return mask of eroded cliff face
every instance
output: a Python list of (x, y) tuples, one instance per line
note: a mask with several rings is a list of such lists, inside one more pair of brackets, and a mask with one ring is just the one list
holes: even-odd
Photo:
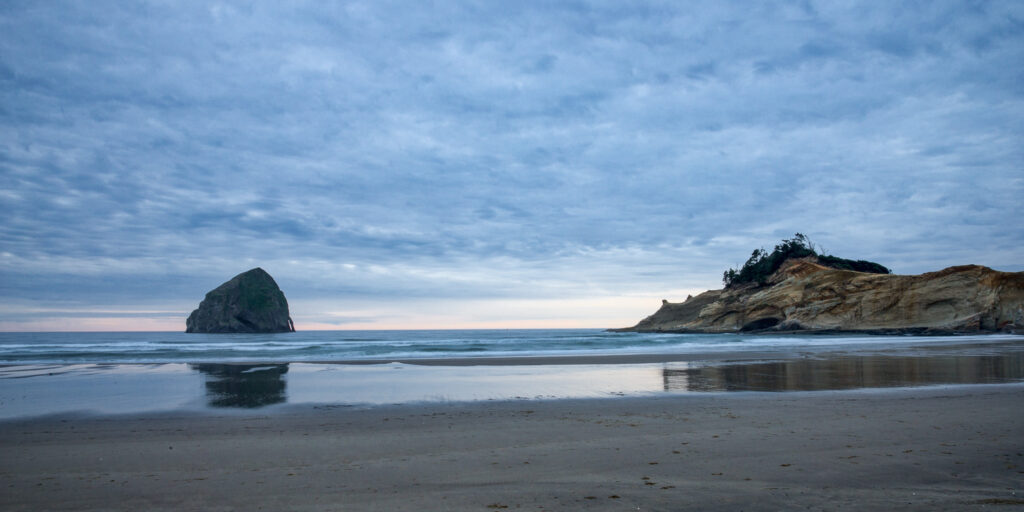
[(254, 268), (235, 277), (207, 293), (197, 309), (193, 311), (186, 321), (186, 333), (269, 333), (294, 331), (294, 327), (289, 315), (287, 300), (271, 276), (261, 268)]
[(773, 275), (766, 286), (748, 285), (730, 289), (708, 291), (681, 303), (664, 302), (659, 310), (633, 327), (620, 330), (643, 332), (692, 332), (721, 333), (747, 331), (795, 331), (799, 330), (930, 333), (959, 332), (1015, 332), (1024, 334), (1024, 272), (1006, 273), (975, 265), (958, 266), (919, 275), (870, 274), (829, 268), (818, 264), (811, 258), (789, 260)]

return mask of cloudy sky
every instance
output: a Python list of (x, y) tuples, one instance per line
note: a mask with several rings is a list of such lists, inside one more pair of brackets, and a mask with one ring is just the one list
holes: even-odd
[(614, 327), (633, 324), (668, 300), (720, 286), (722, 271), (799, 230), (832, 255), (880, 261), (898, 273), (917, 273), (969, 262), (1015, 272), (1024, 266), (1024, 2), (386, 2), (203, 2), (2, 2), (0, 14), (0, 330), (184, 330), (184, 319), (209, 289), (256, 265), (270, 271), (287, 296), (298, 328)]

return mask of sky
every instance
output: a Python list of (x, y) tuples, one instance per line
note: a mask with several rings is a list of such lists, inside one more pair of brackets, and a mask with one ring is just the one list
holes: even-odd
[(722, 271), (742, 264), (753, 250), (802, 232), (829, 254), (879, 262), (904, 275), (971, 263), (1006, 271), (1024, 271), (1024, 3), (1014, 1), (830, 2), (388, 2), (226, 2), (180, 0), (144, 2), (4, 1), (0, 10), (0, 331), (184, 330), (185, 319), (207, 291), (253, 266), (267, 269), (286, 294), (297, 329), (622, 327), (634, 324), (661, 304), (721, 286)]

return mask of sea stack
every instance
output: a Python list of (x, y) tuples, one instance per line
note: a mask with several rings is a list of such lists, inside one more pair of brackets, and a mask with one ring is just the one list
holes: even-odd
[(290, 316), (286, 298), (272, 277), (261, 268), (257, 267), (236, 276), (206, 294), (196, 310), (191, 313), (186, 322), (186, 333), (267, 333), (294, 332), (294, 326)]

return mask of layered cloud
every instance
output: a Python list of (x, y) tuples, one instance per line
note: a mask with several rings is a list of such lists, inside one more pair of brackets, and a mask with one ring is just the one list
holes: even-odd
[[(968, 262), (1021, 271), (1024, 182), (1024, 70), (1024, 9), (1013, 3), (893, 5), (797, 2), (698, 6), (678, 3), (608, 4), (374, 3), (314, 3), (9, 3), (0, 10), (0, 275), (0, 328), (43, 328), (58, 318), (136, 319), (146, 311), (188, 311), (204, 291), (255, 265), (270, 270), (296, 305), (299, 325), (459, 326), (459, 310), (480, 325), (609, 325), (605, 305), (588, 312), (581, 301), (622, 301), (624, 318), (644, 313), (641, 302), (716, 286), (724, 268), (742, 263), (750, 251), (801, 231), (833, 254), (877, 260), (905, 274)], [(442, 305), (434, 317), (401, 315), (426, 304)]]

